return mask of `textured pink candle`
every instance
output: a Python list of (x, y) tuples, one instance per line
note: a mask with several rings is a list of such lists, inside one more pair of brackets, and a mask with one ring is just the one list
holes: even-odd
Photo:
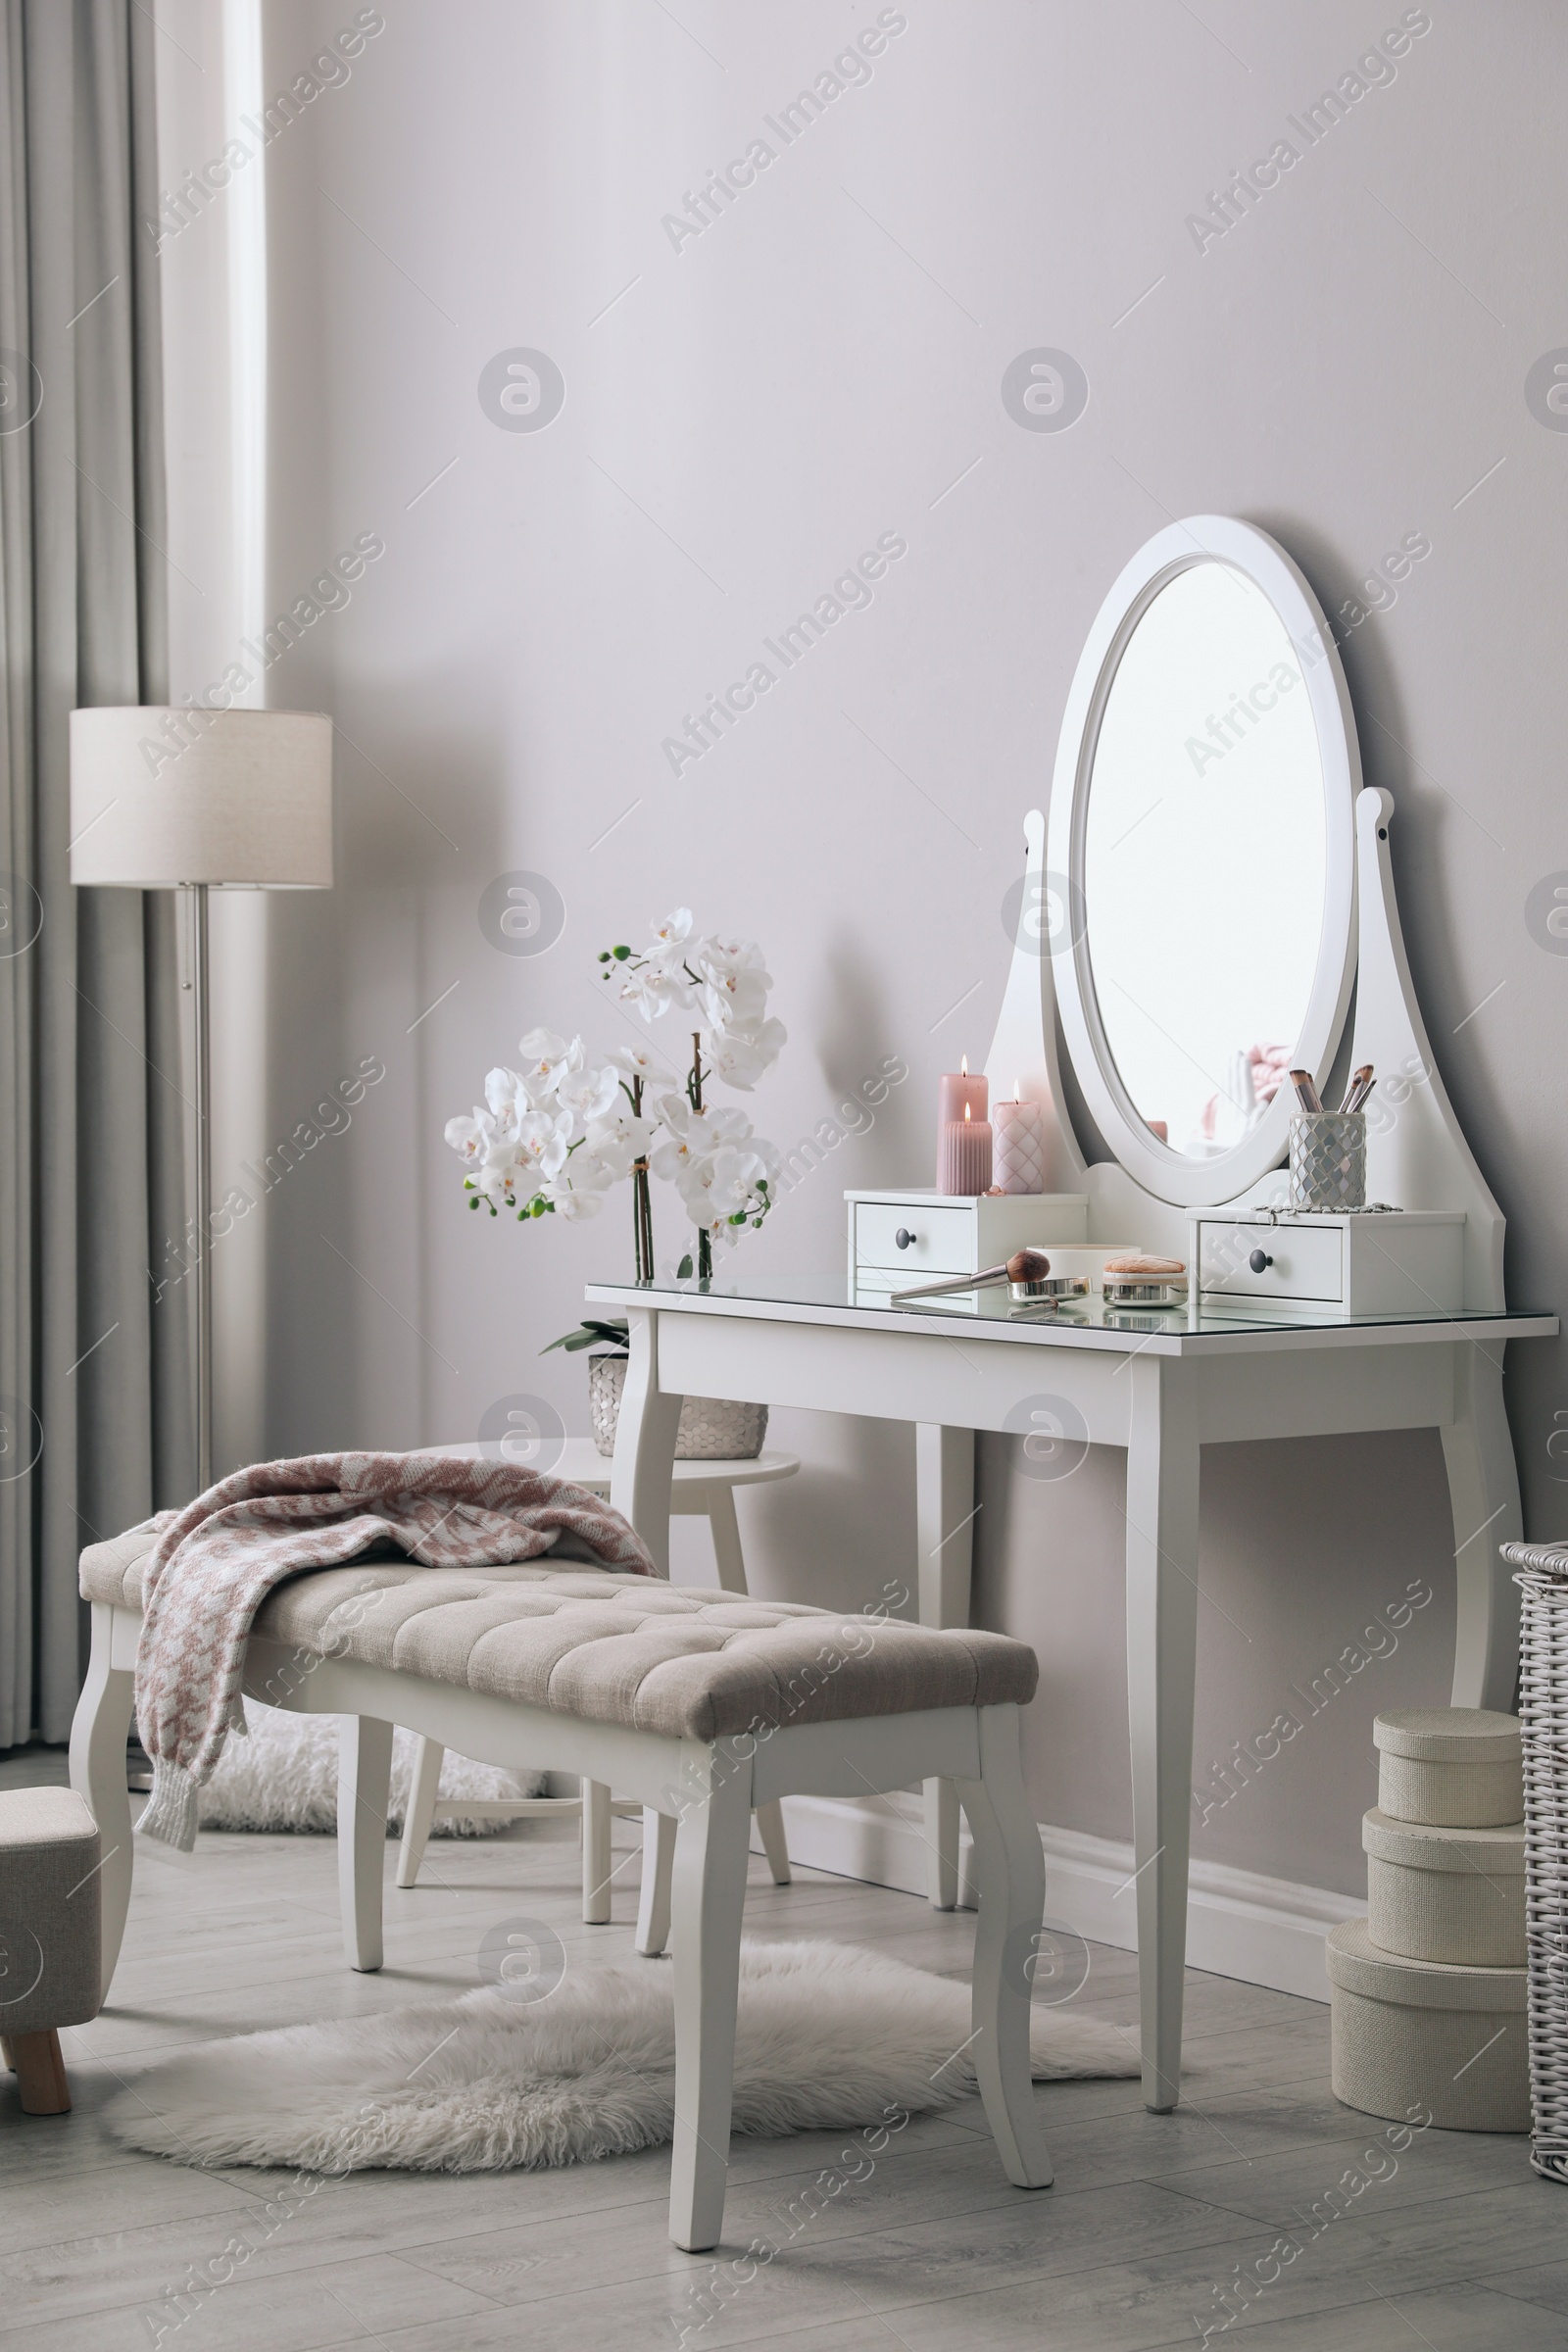
[(1045, 1147), (1043, 1111), (1038, 1102), (1003, 1100), (994, 1108), (996, 1185), (1005, 1195), (1041, 1194), (1045, 1189)]
[(993, 1132), (990, 1123), (982, 1119), (965, 1120), (961, 1117), (943, 1126), (939, 1143), (938, 1193), (957, 1197), (976, 1197), (989, 1191), (992, 1184)]

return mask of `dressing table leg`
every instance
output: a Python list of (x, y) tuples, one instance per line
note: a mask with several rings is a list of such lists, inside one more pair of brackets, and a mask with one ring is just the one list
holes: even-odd
[(1149, 2110), (1167, 2113), (1179, 2100), (1187, 1902), (1197, 1621), (1200, 1452), (1192, 1374), (1180, 1360), (1144, 1353), (1128, 1361), (1132, 1394), (1127, 1464), (1126, 1538), (1128, 1671), (1144, 2096)]
[[(968, 1627), (969, 1619), (974, 1503), (974, 1433), (969, 1430), (931, 1425), (916, 1425), (918, 1607), (920, 1624), (937, 1628)], [(924, 1818), (929, 1900), (936, 1909), (953, 1910), (958, 1905), (959, 1807), (956, 1786), (949, 1780), (930, 1780), (924, 1784)]]
[(610, 1495), (612, 1506), (629, 1520), (647, 1546), (660, 1576), (668, 1579), (671, 1474), (682, 1397), (660, 1391), (658, 1376), (659, 1317), (655, 1309), (633, 1307), (628, 1312), (630, 1353), (617, 1424)]
[(1519, 1598), (1510, 1568), (1499, 1558), (1498, 1545), (1522, 1540), (1522, 1513), (1516, 1461), (1502, 1396), (1502, 1342), (1458, 1343), (1454, 1348), (1455, 1419), (1442, 1431), (1455, 1536), (1456, 1622), (1452, 1705), (1509, 1710), (1513, 1708), (1518, 1662)]

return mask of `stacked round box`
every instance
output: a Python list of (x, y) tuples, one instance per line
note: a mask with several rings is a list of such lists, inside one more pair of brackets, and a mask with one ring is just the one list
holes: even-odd
[(1420, 2112), (1441, 2129), (1524, 2132), (1530, 2125), (1525, 1900), (1525, 1837), (1520, 1727), (1517, 1718), (1488, 1710), (1432, 1708), (1379, 1716), (1373, 1730), (1380, 1756), (1379, 1804), (1364, 1816), (1363, 1843), (1368, 1859), (1368, 1919), (1348, 1921), (1330, 1935), (1326, 1955), (1332, 1989), (1332, 2085), (1336, 2096), (1361, 2111), (1410, 2121)]

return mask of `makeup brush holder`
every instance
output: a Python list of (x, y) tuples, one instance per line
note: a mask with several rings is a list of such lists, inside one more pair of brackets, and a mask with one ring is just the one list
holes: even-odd
[(1364, 1113), (1298, 1113), (1291, 1119), (1289, 1134), (1289, 1205), (1292, 1211), (1342, 1211), (1364, 1208), (1366, 1199), (1366, 1123)]

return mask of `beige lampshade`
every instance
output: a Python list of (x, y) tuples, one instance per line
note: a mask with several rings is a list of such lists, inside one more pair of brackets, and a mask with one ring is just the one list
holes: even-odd
[(76, 885), (162, 888), (197, 883), (230, 887), (330, 888), (333, 881), (331, 796), (332, 723), (323, 714), (255, 710), (206, 710), (158, 707), (81, 708), (71, 712), (71, 880)]

